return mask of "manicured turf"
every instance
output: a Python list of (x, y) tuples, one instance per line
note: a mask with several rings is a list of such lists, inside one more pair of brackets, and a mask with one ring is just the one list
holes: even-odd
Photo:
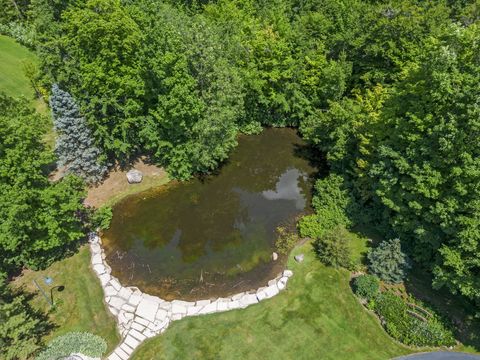
[[(84, 246), (73, 256), (55, 263), (45, 271), (25, 271), (23, 275), (14, 282), (15, 286), (23, 286), (30, 292), (37, 292), (32, 301), (33, 306), (46, 312), (50, 310), (49, 319), (56, 327), (45, 339), (46, 343), (52, 338), (71, 331), (87, 331), (102, 337), (107, 341), (109, 350), (113, 349), (120, 339), (116, 331), (114, 318), (108, 313), (103, 301), (103, 293), (98, 279), (90, 268), (90, 253), (88, 247)], [(49, 287), (43, 282), (44, 276), (50, 276), (55, 280), (51, 286), (64, 285), (65, 289), (61, 292), (53, 291), (55, 306), (52, 310), (49, 304), (32, 283), (35, 278), (39, 284), (50, 296)]]
[(23, 61), (27, 60), (31, 61), (35, 61), (35, 55), (26, 48), (17, 43), (12, 39), (6, 36), (0, 35), (0, 90), (14, 97), (24, 96), (28, 99), (33, 99), (34, 93), (29, 81), (23, 72)]
[(293, 253), (305, 252), (305, 261), (299, 265), (290, 259), (289, 266), (294, 272), (286, 291), (275, 297), (246, 309), (212, 315), (189, 318), (173, 323), (163, 335), (152, 339), (143, 344), (133, 356), (134, 360), (161, 359), (223, 359), (260, 359), (264, 360), (297, 359), (349, 359), (387, 359), (411, 352), (410, 350), (395, 343), (385, 333), (375, 318), (365, 311), (349, 289), (349, 272), (325, 267), (311, 253), (311, 246), (307, 243)]

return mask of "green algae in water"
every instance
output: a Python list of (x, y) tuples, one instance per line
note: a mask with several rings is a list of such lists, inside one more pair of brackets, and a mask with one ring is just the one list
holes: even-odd
[(292, 129), (266, 129), (262, 134), (253, 136), (241, 136), (237, 147), (229, 159), (216, 174), (182, 183), (174, 183), (128, 197), (114, 207), (111, 228), (103, 235), (107, 261), (112, 268), (112, 272), (124, 285), (137, 286), (143, 291), (167, 299), (182, 299), (189, 300), (225, 296), (263, 286), (283, 269), (285, 259), (271, 260), (276, 238), (276, 229), (279, 225), (294, 224), (296, 218), (307, 211), (310, 198), (311, 178), (315, 170), (301, 154), (306, 146)]

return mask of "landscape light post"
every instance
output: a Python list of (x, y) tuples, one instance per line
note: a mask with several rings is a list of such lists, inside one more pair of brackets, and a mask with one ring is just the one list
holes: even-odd
[[(63, 291), (65, 287), (62, 285), (54, 286), (50, 288), (50, 296), (49, 298), (43, 289), (34, 278), (33, 282), (35, 285), (39, 290), (50, 305), (52, 307), (54, 306), (53, 293), (53, 289), (58, 289), (59, 292)], [(47, 276), (43, 278), (44, 282), (47, 286), (48, 286), (52, 284), (54, 279), (48, 276)]]
[(52, 306), (54, 305), (53, 294), (53, 290), (55, 289), (59, 290), (57, 291), (59, 292), (63, 291), (65, 287), (62, 285), (57, 285), (59, 286), (55, 286), (50, 289), (50, 297)]

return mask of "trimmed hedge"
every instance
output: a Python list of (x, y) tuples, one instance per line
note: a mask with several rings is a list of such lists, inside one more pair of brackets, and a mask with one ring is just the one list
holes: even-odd
[(392, 337), (407, 345), (424, 346), (448, 346), (455, 345), (456, 342), (451, 331), (447, 329), (437, 316), (433, 313), (427, 316), (420, 314), (411, 307), (401, 298), (390, 292), (379, 293), (374, 302), (374, 310), (380, 318), (385, 329)]
[(107, 351), (107, 345), (104, 339), (96, 335), (85, 332), (71, 332), (53, 339), (47, 346), (46, 349), (37, 356), (35, 360), (52, 360), (63, 356), (67, 356), (73, 353), (80, 353), (92, 357), (100, 357)]

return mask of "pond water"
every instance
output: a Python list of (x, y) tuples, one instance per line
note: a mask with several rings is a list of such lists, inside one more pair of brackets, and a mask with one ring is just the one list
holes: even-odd
[(258, 136), (240, 136), (238, 147), (234, 150), (229, 159), (215, 174), (181, 183), (173, 183), (126, 198), (114, 207), (111, 228), (102, 235), (108, 264), (112, 267), (112, 273), (126, 286), (136, 286), (145, 292), (168, 300), (175, 299), (191, 300), (225, 296), (263, 286), (283, 270), (285, 258), (281, 257), (276, 261), (272, 260), (277, 226), (292, 226), (298, 216), (309, 210), (311, 183), (310, 179), (315, 171), (304, 155), (309, 151), (293, 129), (266, 129)]

